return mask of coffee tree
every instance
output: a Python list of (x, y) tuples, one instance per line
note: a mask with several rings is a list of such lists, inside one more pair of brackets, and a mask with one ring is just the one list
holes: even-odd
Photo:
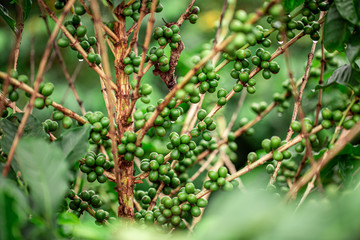
[[(9, 33), (15, 40), (7, 65), (1, 66), (1, 110), (0, 133), (2, 177), (0, 183), (1, 239), (44, 238), (115, 238), (110, 233), (126, 232), (135, 227), (156, 238), (163, 234), (194, 232), (194, 238), (264, 237), (267, 230), (263, 226), (275, 226), (272, 220), (251, 220), (252, 213), (266, 214), (261, 205), (275, 209), (269, 214), (290, 223), (293, 211), (307, 211), (305, 215), (311, 217), (311, 211), (301, 207), (309, 199), (330, 200), (346, 191), (351, 201), (339, 200), (338, 206), (344, 206), (343, 215), (358, 211), (354, 203), (357, 198), (359, 149), (356, 143), (356, 136), (360, 129), (359, 48), (360, 6), (356, 0), (305, 0), (264, 1), (254, 10), (244, 9), (234, 0), (225, 0), (213, 36), (185, 60), (187, 41), (182, 38), (185, 25), (195, 24), (204, 16), (195, 0), (189, 1), (185, 9), (177, 9), (178, 21), (154, 21), (176, 3), (163, 0), (111, 0), (101, 1), (65, 0), (47, 1), (17, 0), (0, 5), (0, 13)], [(97, 93), (102, 96), (107, 110), (86, 111), (73, 82), (82, 74), (70, 76), (68, 56), (87, 66), (86, 71), (96, 72), (100, 84)], [(35, 45), (42, 45), (42, 58), (31, 60), (31, 74), (26, 76), (28, 66), (18, 65), (18, 59), (30, 57), (21, 55), (24, 29), (33, 27), (26, 20), (33, 14), (40, 14), (48, 32), (46, 45), (34, 40)], [(253, 189), (262, 190), (265, 201), (237, 200), (250, 207), (246, 216), (235, 216), (228, 224), (223, 210), (226, 204), (216, 200), (207, 213), (208, 200), (212, 194), (226, 200), (236, 214), (237, 209), (232, 200), (246, 196), (251, 187), (241, 181), (252, 176), (258, 178)], [(61, 67), (61, 81), (67, 81), (80, 110), (72, 110), (55, 97), (57, 82), (45, 77), (48, 70)], [(300, 43), (308, 56), (304, 65), (294, 67), (293, 62), (296, 57), (290, 49)], [(221, 224), (227, 229), (238, 230), (234, 223), (243, 219), (256, 230), (244, 229), (236, 235), (223, 231), (213, 232)], [(264, 137), (269, 130), (255, 127), (265, 121), (280, 125), (278, 133)], [(272, 99), (253, 100), (261, 86), (273, 95)], [(241, 145), (254, 134), (259, 136), (256, 150)], [(213, 226), (207, 220), (213, 212), (224, 218)], [(347, 233), (351, 238), (354, 228), (344, 227), (333, 235)], [(300, 233), (319, 238), (327, 234), (303, 231)], [(283, 230), (273, 231), (274, 237), (289, 236)], [(327, 217), (336, 219), (338, 212), (327, 213)], [(285, 215), (280, 209), (286, 207), (291, 214)], [(322, 230), (321, 220), (314, 217)], [(141, 238), (138, 231), (133, 237)], [(296, 79), (298, 71), (302, 77)]]

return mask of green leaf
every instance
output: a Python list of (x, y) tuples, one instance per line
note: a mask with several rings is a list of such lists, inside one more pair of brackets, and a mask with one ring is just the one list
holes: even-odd
[(325, 20), (324, 31), (324, 45), (326, 49), (330, 52), (332, 52), (336, 50), (339, 51), (343, 51), (344, 49), (344, 44), (348, 39), (350, 35), (350, 30), (349, 32), (348, 27), (349, 23), (345, 20), (342, 17), (339, 13), (335, 5), (336, 4), (332, 4), (328, 12)]
[(79, 219), (75, 214), (68, 212), (62, 212), (58, 217), (57, 222), (62, 225), (75, 225), (80, 223)]
[(360, 75), (357, 71), (353, 70), (350, 64), (347, 64), (335, 70), (325, 85), (321, 86), (317, 85), (315, 89), (326, 88), (334, 84), (340, 84), (348, 87), (353, 88), (353, 86), (357, 86), (358, 84), (359, 79)]
[(23, 137), (20, 141), (16, 151), (15, 157), (20, 167), (23, 178), (30, 188), (30, 195), (35, 206), (34, 207), (35, 212), (43, 216), (47, 221), (51, 221), (53, 219), (55, 211), (63, 199), (68, 186), (69, 172), (67, 163), (64, 155), (59, 147), (55, 144), (51, 144), (46, 141), (45, 140), (33, 137)]
[(358, 2), (358, 0), (335, 0), (335, 4), (338, 11), (342, 17), (350, 22), (355, 25), (359, 25), (360, 23), (360, 10), (357, 5), (356, 2)]
[(286, 0), (282, 2), (284, 3), (283, 4), (286, 11), (290, 12), (296, 8), (297, 7), (305, 1), (303, 0)]
[(88, 141), (90, 129), (90, 126), (85, 126), (81, 127), (73, 128), (65, 133), (55, 141), (57, 144), (62, 150), (62, 151), (66, 157), (66, 160), (70, 163), (74, 163), (74, 161), (79, 160), (87, 152), (88, 148)]
[(351, 36), (347, 44), (346, 53), (346, 55), (353, 69), (357, 70), (359, 67), (357, 64), (358, 59), (359, 61), (360, 53), (360, 31), (358, 30), (356, 30)]
[(32, 0), (23, 0), (23, 4), (24, 16), (24, 20), (26, 20), (29, 15), (30, 12), (32, 7)]
[[(12, 144), (19, 125), (23, 116), (23, 113), (16, 113), (9, 117), (0, 121), (0, 129), (3, 133), (2, 137), (0, 141), (1, 146), (4, 153), (8, 154), (10, 150)], [(31, 136), (44, 137), (45, 139), (46, 135), (44, 131), (43, 132), (43, 127), (40, 121), (32, 115), (30, 115), (24, 129), (23, 136)]]
[(27, 200), (24, 195), (19, 189), (14, 182), (4, 178), (0, 177), (0, 230), (0, 239), (22, 239), (21, 233), (21, 229), (28, 217), (27, 215), (29, 208)]
[(0, 15), (13, 31), (15, 32), (17, 31), (16, 26), (16, 21), (9, 15), (8, 11), (4, 6), (0, 4)]
[(112, 1), (113, 5), (113, 8), (115, 8), (123, 1), (121, 0), (114, 0)]

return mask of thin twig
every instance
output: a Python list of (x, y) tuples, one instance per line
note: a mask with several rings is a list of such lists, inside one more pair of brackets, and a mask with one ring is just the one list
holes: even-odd
[[(35, 94), (35, 96), (41, 98), (45, 99), (45, 97), (26, 84), (8, 76), (6, 73), (2, 72), (0, 72), (0, 78), (4, 79), (8, 78), (10, 83), (15, 86), (31, 94)], [(56, 109), (62, 112), (66, 115), (72, 118), (82, 124), (85, 124), (87, 121), (83, 118), (71, 110), (66, 108), (60, 104), (53, 101), (53, 102), (51, 105)]]
[(107, 95), (104, 95), (104, 98), (107, 98), (105, 102), (106, 102), (106, 107), (110, 123), (109, 135), (112, 143), (111, 150), (112, 155), (113, 155), (115, 171), (116, 183), (119, 184), (120, 182), (119, 161), (118, 161), (116, 137), (115, 122), (115, 117), (113, 108), (116, 104), (115, 101), (112, 101), (110, 89), (111, 76), (111, 72), (108, 57), (107, 50), (104, 39), (101, 37), (103, 32), (102, 33), (101, 22), (100, 9), (97, 1), (91, 1), (91, 7), (94, 13), (94, 25), (95, 29), (99, 36), (98, 41), (100, 46), (102, 58), (102, 63), (104, 66), (105, 74), (106, 78), (104, 80)]
[[(226, 181), (231, 181), (251, 171), (257, 167), (262, 165), (266, 162), (272, 159), (272, 152), (270, 152), (251, 164), (246, 166), (235, 173), (226, 178)], [(277, 150), (281, 152), (289, 148), (298, 143), (302, 140), (303, 136), (302, 134), (299, 134), (289, 142), (278, 148), (279, 149)], [(204, 196), (209, 193), (210, 193), (210, 190), (205, 190), (196, 195), (198, 199)], [(322, 129), (321, 125), (314, 127), (311, 133), (311, 134), (315, 134), (316, 133)]]
[[(326, 61), (325, 58), (324, 40), (323, 38), (324, 26), (322, 29), (321, 48), (321, 65), (319, 81), (319, 86), (322, 86), (323, 82), (323, 76), (324, 74)], [(323, 89), (321, 88), (319, 89), (318, 98), (318, 102), (316, 108), (316, 113), (315, 118), (314, 125), (317, 125), (318, 124), (319, 114), (322, 107), (322, 104), (321, 104)]]
[[(73, 80), (70, 76), (70, 75), (67, 69), (63, 58), (59, 49), (59, 46), (55, 43), (53, 44), (56, 56), (57, 57), (65, 76), (69, 84), (70, 89), (71, 89), (83, 115), (85, 115), (86, 112), (81, 101), (77, 92), (74, 85)], [(49, 35), (51, 34), (51, 30), (50, 30), (48, 22), (43, 9), (41, 7), (40, 9), (42, 13), (42, 17), (45, 23), (46, 28)]]
[[(50, 17), (57, 23), (56, 26), (60, 26), (61, 29), (65, 35), (70, 41), (70, 45), (75, 47), (78, 52), (82, 55), (84, 60), (88, 63), (90, 68), (94, 69), (95, 71), (101, 78), (106, 79), (106, 76), (103, 70), (97, 65), (89, 62), (87, 58), (87, 52), (82, 48), (80, 44), (72, 35), (66, 28), (66, 27), (59, 23), (59, 21), (55, 15), (48, 7), (44, 2), (43, 0), (38, 0), (38, 1)], [(111, 83), (111, 88), (115, 90), (116, 91), (118, 90), (116, 84), (112, 82)]]
[(51, 48), (60, 29), (60, 26), (70, 8), (76, 0), (69, 0), (65, 6), (63, 12), (60, 17), (57, 24), (47, 42), (44, 53), (40, 62), (37, 76), (35, 81), (34, 88), (35, 92), (31, 95), (29, 103), (26, 108), (22, 119), (18, 128), (9, 152), (7, 160), (3, 169), (3, 176), (6, 177), (9, 171), (11, 166), (11, 162), (15, 153), (16, 148), (21, 137), (27, 121), (30, 115), (36, 96), (36, 91), (37, 93), (41, 82), (43, 78), (43, 74), (45, 69), (48, 58), (51, 52)]
[(145, 74), (144, 70), (144, 66), (146, 58), (146, 54), (148, 50), (151, 39), (152, 31), (154, 24), (155, 20), (154, 15), (156, 9), (157, 1), (158, 0), (153, 0), (152, 5), (150, 11), (150, 17), (148, 21), (145, 38), (144, 43), (142, 50), (142, 54), (140, 63), (139, 68), (138, 74), (136, 78), (137, 83), (134, 91), (132, 96), (130, 108), (128, 110), (126, 117), (127, 118), (130, 116), (134, 109), (137, 100), (140, 96), (139, 91), (141, 79), (144, 75)]
[(314, 175), (312, 179), (308, 184), (306, 189), (302, 197), (295, 210), (295, 213), (303, 203), (314, 187), (314, 182), (316, 178), (316, 175)]
[[(126, 56), (128, 56), (132, 50), (134, 46), (137, 41), (138, 37), (138, 33), (139, 33), (141, 27), (141, 23), (146, 14), (146, 0), (142, 0), (142, 5), (140, 9), (140, 13), (139, 18), (137, 22), (137, 26), (136, 26), (131, 40), (128, 48), (126, 51), (125, 57)], [(156, 6), (157, 0), (152, 0), (152, 9), (157, 7)], [(155, 12), (155, 9), (154, 10)]]
[(347, 131), (343, 131), (341, 135), (337, 141), (332, 149), (325, 152), (323, 156), (316, 162), (313, 165), (309, 171), (300, 179), (295, 183), (293, 185), (288, 192), (286, 196), (289, 199), (294, 199), (299, 189), (303, 186), (309, 181), (311, 180), (314, 175), (318, 174), (321, 169), (333, 158), (344, 148), (346, 144), (352, 140), (360, 131), (360, 122), (358, 122), (351, 130)]
[[(106, 33), (115, 41), (119, 41), (119, 39), (113, 31), (109, 28), (102, 22), (101, 21), (101, 26)], [(84, 1), (85, 0), (79, 0), (81, 4), (84, 8), (87, 13), (87, 15), (89, 15), (92, 19), (93, 21), (94, 19), (94, 17), (90, 10), (86, 5)]]
[[(303, 93), (309, 77), (309, 73), (314, 54), (315, 49), (316, 47), (316, 43), (313, 43), (311, 50), (308, 56), (307, 64), (302, 82), (299, 93), (297, 93), (296, 85), (295, 84), (290, 66), (289, 59), (288, 51), (285, 51), (286, 62), (288, 67), (289, 71), (290, 82), (293, 89), (293, 94), (295, 99), (295, 103), (292, 116), (291, 123), (296, 120), (297, 115), (299, 114), (299, 119), (301, 122), (301, 127), (303, 134), (305, 130), (304, 120), (304, 114), (301, 107), (301, 101)], [(270, 176), (269, 185), (274, 183), (281, 166), (282, 162), (278, 161), (275, 167), (275, 170), (271, 177)], [(310, 155), (311, 159), (312, 159), (311, 147), (308, 139), (307, 134), (305, 134), (306, 138), (305, 137), (306, 145), (306, 155)], [(289, 141), (293, 133), (291, 126), (289, 126), (285, 141)]]

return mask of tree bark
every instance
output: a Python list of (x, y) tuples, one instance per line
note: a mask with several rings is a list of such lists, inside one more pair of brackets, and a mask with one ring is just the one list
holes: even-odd
[[(119, 37), (119, 42), (115, 42), (115, 60), (114, 60), (116, 79), (116, 83), (119, 91), (116, 94), (117, 103), (116, 110), (116, 122), (118, 129), (119, 142), (126, 131), (134, 131), (133, 123), (127, 123), (126, 114), (130, 105), (130, 91), (129, 76), (124, 73), (123, 68), (123, 61), (128, 43), (128, 39), (126, 33), (126, 22), (124, 16), (121, 15), (122, 8), (121, 3), (115, 10), (114, 12), (118, 19), (114, 26), (114, 33)], [(133, 166), (133, 162), (128, 162), (123, 159), (123, 156), (119, 156), (118, 159), (119, 164), (120, 182), (117, 183), (118, 201), (119, 202), (118, 213), (119, 217), (134, 218), (134, 187)]]

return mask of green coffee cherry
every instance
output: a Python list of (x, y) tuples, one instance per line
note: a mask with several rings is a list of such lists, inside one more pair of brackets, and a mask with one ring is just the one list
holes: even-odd
[(62, 126), (66, 129), (70, 128), (72, 125), (72, 120), (69, 116), (65, 116), (62, 120)]
[(87, 29), (85, 26), (82, 25), (80, 26), (76, 29), (76, 35), (79, 37), (84, 37), (86, 35)]
[(64, 48), (70, 45), (68, 44), (70, 43), (68, 39), (66, 38), (59, 38), (57, 42), (58, 46)]
[(40, 98), (36, 98), (34, 102), (34, 107), (35, 107), (39, 109), (43, 109), (45, 105), (44, 99)]
[(283, 159), (283, 154), (279, 151), (275, 150), (273, 153), (273, 159), (277, 161), (282, 161)]
[(301, 123), (297, 121), (294, 121), (291, 123), (291, 127), (293, 131), (299, 133), (297, 132), (301, 132)]
[(271, 147), (273, 150), (277, 149), (280, 145), (281, 141), (280, 137), (276, 136), (272, 136), (274, 137), (271, 137)]
[(53, 93), (54, 87), (55, 86), (51, 83), (46, 83), (42, 89), (41, 92), (41, 94), (45, 96), (49, 96)]

